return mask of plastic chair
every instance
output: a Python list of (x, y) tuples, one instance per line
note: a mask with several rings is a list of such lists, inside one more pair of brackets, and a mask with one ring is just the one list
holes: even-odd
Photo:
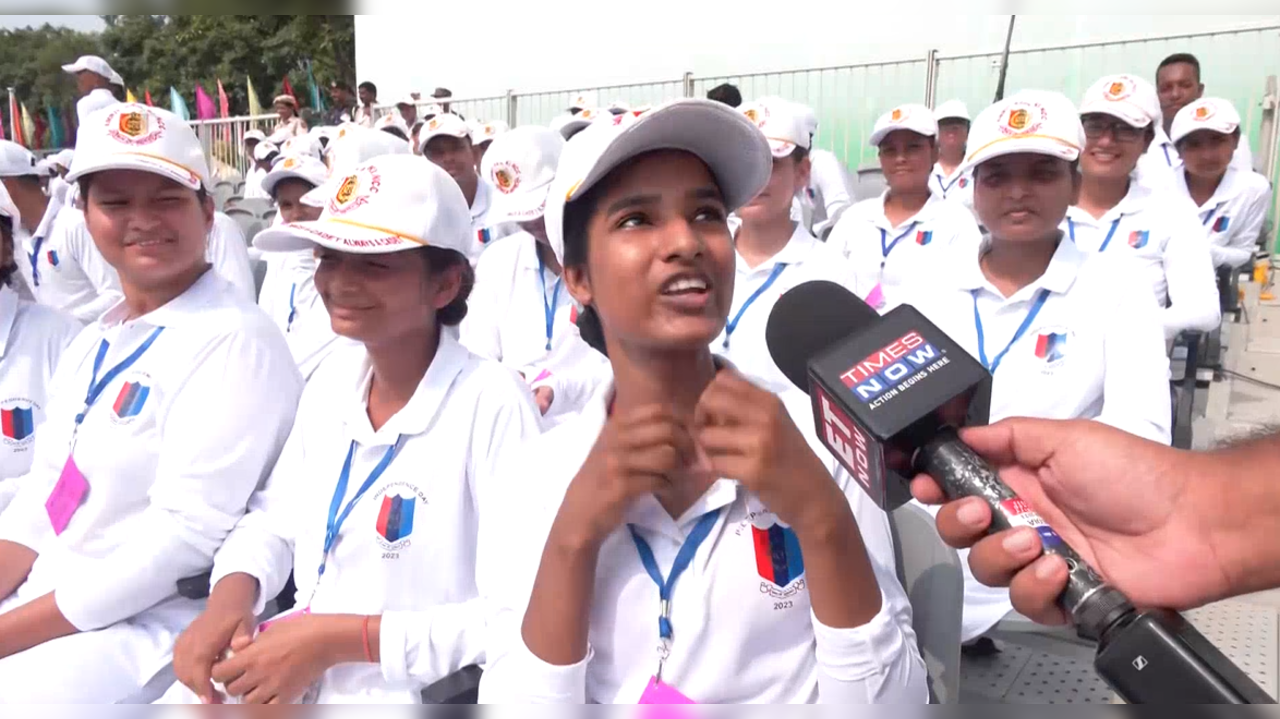
[(213, 188), (212, 196), (215, 203), (215, 207), (219, 209), (226, 207), (237, 194), (232, 184), (225, 181), (219, 181)]
[(962, 620), (964, 600), (964, 577), (959, 554), (944, 543), (937, 532), (934, 518), (926, 509), (909, 502), (890, 514), (890, 526), (895, 546), (898, 574), (912, 607), (913, 623), (921, 653), (926, 664), (932, 702), (940, 704), (955, 704), (960, 702), (960, 683)]
[(883, 193), (887, 186), (883, 173), (879, 165), (864, 165), (858, 169), (851, 187), (854, 202), (879, 196)]

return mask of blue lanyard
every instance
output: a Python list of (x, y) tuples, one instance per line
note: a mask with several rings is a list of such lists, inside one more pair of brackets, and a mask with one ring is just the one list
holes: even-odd
[(320, 577), (325, 573), (327, 561), (343, 525), (355, 506), (385, 471), (395, 456), (405, 436), (400, 435), (394, 444), (390, 447), (351, 500), (339, 514), (342, 500), (345, 496), (349, 482), (354, 454), (358, 445), (356, 441), (352, 441), (336, 486), (329, 510), (322, 560), (318, 570), (317, 586)]
[(978, 296), (979, 290), (974, 289), (971, 293), (973, 300), (975, 324), (978, 342), (979, 358), (982, 364), (994, 375), (1004, 357), (1015, 343), (1021, 338), (1033, 322), (1049, 296), (1049, 290), (1045, 289), (1040, 290), (1026, 316), (1012, 338), (1003, 350), (992, 361), (988, 360), (985, 350), (985, 340), (982, 320), (978, 308)]
[(892, 243), (888, 243), (888, 237), (887, 233), (884, 229), (880, 229), (882, 250), (882, 257), (881, 270), (883, 270), (890, 254), (899, 242), (912, 232), (919, 223), (918, 221), (913, 221), (902, 234), (893, 239)]
[(1208, 226), (1213, 218), (1226, 203), (1225, 201), (1219, 203), (1206, 214), (1202, 219), (1202, 225)]
[(749, 307), (765, 292), (771, 287), (786, 268), (787, 263), (777, 263), (764, 283), (752, 294), (746, 300), (726, 326), (723, 347), (728, 350), (731, 336)]
[(720, 509), (702, 516), (679, 550), (668, 577), (664, 580), (650, 546), (639, 534), (634, 525), (628, 525), (642, 564), (659, 589), (660, 605), (659, 630), (660, 638), (668, 642), (672, 639), (673, 635), (670, 619), (671, 602), (673, 589), (679, 578), (689, 566), (700, 547), (708, 537), (719, 517)]
[(45, 239), (42, 235), (34, 237), (33, 250), (29, 253), (33, 282), (34, 286), (38, 288), (40, 285), (40, 279), (38, 266), (40, 253), (41, 248)]
[(944, 184), (944, 179), (945, 179), (941, 173), (935, 175), (942, 190), (944, 199), (951, 188), (964, 175), (958, 175), (949, 183)]
[(289, 333), (296, 316), (295, 296), (297, 284), (293, 283), (291, 287), (289, 302), (289, 313), (287, 321), (286, 333)]
[(544, 263), (540, 253), (538, 255), (539, 270), (538, 274), (541, 286), (544, 309), (546, 340), (545, 349), (549, 351), (552, 347), (552, 342), (555, 311), (558, 304), (558, 297), (564, 276), (559, 276), (553, 286), (552, 300), (548, 301), (546, 288)]
[[(1097, 252), (1104, 252), (1107, 248), (1114, 235), (1123, 216), (1116, 218), (1112, 223), (1108, 232), (1103, 242)], [(1074, 244), (1076, 240), (1075, 223), (1068, 215), (1067, 222), (1068, 222), (1069, 236)]]
[(112, 368), (99, 380), (98, 376), (110, 345), (105, 339), (101, 341), (94, 362), (93, 371), (86, 398), (84, 408), (75, 416), (75, 425), (77, 429), (83, 422), (89, 410), (95, 403), (105, 389), (124, 372), (134, 365), (149, 348), (165, 328), (159, 326), (148, 336), (146, 340), (121, 362)]
[(1161, 146), (1165, 156), (1167, 164), (1171, 169), (1174, 166), (1171, 157), (1169, 153), (1169, 145), (1165, 144)]

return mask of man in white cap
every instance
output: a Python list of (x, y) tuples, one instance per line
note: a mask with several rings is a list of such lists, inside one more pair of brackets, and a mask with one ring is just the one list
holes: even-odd
[(273, 162), (280, 152), (278, 147), (269, 140), (262, 140), (255, 145), (252, 156), (253, 166), (246, 175), (245, 185), (242, 191), (243, 197), (247, 199), (265, 199), (270, 196), (262, 189), (261, 181), (270, 170)]
[(259, 144), (266, 141), (266, 134), (261, 130), (253, 129), (245, 132), (243, 139), (244, 155), (247, 161), (248, 167), (244, 177), (244, 187), (241, 194), (246, 198), (253, 197), (261, 197), (261, 180), (265, 175), (265, 171), (258, 167), (255, 156), (255, 151)]
[(414, 152), (418, 153), (418, 133), (425, 120), (419, 114), (417, 104), (417, 98), (410, 94), (402, 97), (397, 101), (396, 106), (399, 115), (410, 131), (409, 140)]
[(1220, 323), (1220, 303), (1215, 284), (1205, 227), (1195, 218), (1190, 205), (1165, 188), (1156, 190), (1131, 179), (1139, 160), (1153, 136), (1159, 113), (1155, 89), (1143, 79), (1132, 75), (1112, 75), (1101, 78), (1086, 91), (1079, 108), (1086, 141), (1079, 158), (1081, 181), (1078, 200), (1068, 211), (1063, 229), (1077, 246), (1083, 251), (1130, 258), (1138, 272), (1136, 280), (1149, 284), (1160, 308), (1165, 335), (1170, 340), (1184, 330), (1210, 331)]
[(396, 113), (388, 113), (375, 120), (373, 124), (373, 129), (379, 130), (393, 135), (407, 142), (411, 142), (411, 131), (400, 114)]
[(120, 286), (115, 270), (108, 265), (89, 236), (81, 212), (44, 193), (35, 172), (35, 158), (29, 151), (10, 141), (0, 141), (0, 178), (18, 209), (21, 217), (15, 242), (22, 279), (38, 302), (70, 314), (83, 323), (95, 320), (104, 311), (120, 299)]
[(514, 231), (509, 225), (491, 226), (486, 218), (493, 198), (493, 188), (477, 174), (470, 129), (464, 120), (456, 114), (444, 113), (427, 120), (420, 133), (420, 153), (447, 172), (458, 184), (470, 207), (475, 240), (468, 258), (474, 263), (488, 244)]
[(803, 124), (810, 137), (809, 151), (808, 155), (811, 167), (808, 187), (800, 196), (802, 214), (806, 216), (807, 226), (814, 235), (824, 240), (834, 227), (840, 216), (853, 202), (849, 187), (849, 180), (843, 163), (831, 151), (813, 147), (819, 123), (816, 112), (807, 105), (797, 104)]
[(1238, 149), (1245, 141), (1240, 131), (1241, 117), (1231, 102), (1219, 98), (1201, 98), (1180, 109), (1172, 124), (1171, 137), (1182, 159), (1182, 166), (1174, 176), (1173, 193), (1189, 200), (1198, 208), (1199, 222), (1209, 233), (1211, 254), (1216, 267), (1237, 268), (1250, 264), (1272, 199), (1272, 188), (1265, 176), (1251, 170), (1239, 168), (1233, 158)]
[(941, 198), (959, 201), (972, 211), (973, 180), (971, 174), (962, 166), (965, 155), (971, 119), (965, 104), (958, 100), (949, 100), (939, 105), (933, 113), (938, 124), (938, 158), (930, 177), (930, 187), (933, 193)]
[(115, 104), (119, 101), (111, 89), (113, 78), (120, 77), (101, 56), (81, 56), (73, 63), (62, 66), (63, 71), (76, 77), (77, 92), (82, 96), (77, 102), (77, 116), (79, 125), (83, 125), (89, 115), (96, 110)]

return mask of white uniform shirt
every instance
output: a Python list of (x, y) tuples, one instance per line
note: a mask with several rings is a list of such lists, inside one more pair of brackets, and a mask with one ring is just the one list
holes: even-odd
[(971, 170), (966, 171), (957, 166), (955, 171), (949, 174), (945, 171), (939, 163), (935, 163), (933, 170), (930, 175), (929, 185), (934, 195), (942, 199), (958, 201), (972, 212), (973, 208), (973, 187), (974, 181)]
[(712, 351), (724, 356), (741, 372), (759, 385), (777, 394), (795, 388), (773, 361), (766, 342), (766, 328), (770, 314), (781, 296), (799, 284), (816, 280), (833, 281), (862, 296), (866, 290), (858, 292), (853, 267), (837, 249), (818, 240), (797, 222), (792, 236), (777, 254), (753, 268), (749, 267), (741, 255), (736, 253), (736, 271), (733, 300), (728, 317), (730, 323), (736, 322), (730, 334), (728, 325), (712, 343)]
[(36, 284), (34, 273), (49, 264), (48, 248), (49, 240), (64, 206), (63, 200), (51, 195), (44, 214), (34, 232), (29, 232), (18, 222), (14, 225), (15, 239), (14, 258), (19, 270), (20, 287), (14, 287), (24, 298), (38, 301), (34, 288)]
[(99, 87), (77, 100), (76, 106), (77, 110), (77, 126), (83, 126), (86, 122), (87, 118), (96, 111), (113, 105), (119, 102), (109, 89)]
[[(981, 363), (983, 353), (991, 363), (1004, 352), (993, 375), (990, 421), (1019, 416), (1053, 419), (1092, 419), (1167, 445), (1170, 440), (1171, 413), (1168, 386), (1169, 366), (1155, 303), (1143, 285), (1132, 282), (1122, 265), (1128, 262), (1086, 254), (1064, 237), (1043, 276), (1006, 299), (983, 275), (976, 250), (961, 253), (931, 276), (924, 276), (910, 289), (908, 302)], [(979, 638), (1012, 610), (1007, 589), (988, 588), (974, 580), (964, 556), (965, 590), (963, 641)], [(1011, 343), (1042, 292), (1048, 290), (1045, 301), (1021, 335)], [(982, 329), (981, 342), (975, 315), (975, 298)]]
[(1210, 331), (1220, 324), (1220, 303), (1205, 229), (1195, 214), (1193, 204), (1169, 191), (1153, 191), (1140, 183), (1133, 182), (1127, 195), (1113, 208), (1097, 219), (1075, 206), (1070, 207), (1061, 228), (1082, 250), (1111, 256), (1126, 256), (1138, 261), (1129, 268), (1140, 273), (1129, 281), (1140, 281), (1144, 276), (1162, 310), (1162, 320), (1166, 337), (1171, 339), (1184, 330)]
[(487, 220), (495, 189), (483, 178), (478, 178), (476, 194), (470, 208), (475, 242), (470, 247), (466, 255), (474, 267), (481, 254), (497, 240), (519, 231), (518, 225), (507, 223), (492, 224)]
[[(544, 418), (550, 427), (581, 409), (611, 372), (607, 359), (584, 342), (575, 326), (576, 310), (573, 300), (563, 282), (540, 262), (534, 236), (522, 231), (508, 237), (483, 254), (476, 267), (476, 282), (468, 301), (468, 312), (459, 330), (463, 344), (480, 356), (497, 361), (522, 374), (532, 388), (547, 386), (554, 390), (552, 406)], [(548, 309), (551, 323), (548, 340)]]
[(102, 256), (88, 231), (82, 211), (68, 204), (60, 210), (36, 258), (35, 270), (39, 275), (39, 283), (33, 289), (39, 302), (70, 314), (83, 323), (95, 322), (105, 311), (118, 303), (122, 297), (118, 275)]
[[(123, 301), (83, 331), (64, 353), (52, 382), (53, 388), (30, 474), (20, 480), (19, 492), (0, 520), (0, 537), (40, 552), (30, 575), (14, 596), (22, 603), (56, 590), (57, 605), (69, 622), (81, 631), (93, 631), (130, 619), (163, 628), (165, 633), (179, 632), (197, 615), (202, 603), (177, 597), (176, 582), (210, 569), (215, 552), (243, 514), (250, 495), (266, 477), (287, 438), (302, 387), (281, 336), (256, 307), (243, 302), (234, 289), (214, 272), (206, 272), (190, 289), (161, 308), (130, 321)], [(63, 533), (55, 537), (45, 505), (68, 460), (77, 413), (82, 412), (102, 340), (109, 342), (99, 382), (161, 327), (165, 328), (137, 362), (108, 382), (75, 435), (74, 460), (91, 488)], [(136, 660), (140, 677), (150, 677), (170, 660), (170, 644)]]
[(238, 290), (246, 301), (252, 303), (256, 301), (257, 290), (248, 253), (248, 245), (238, 223), (232, 218), (220, 212), (215, 212), (213, 228), (207, 243), (206, 258), (218, 273)]
[(866, 298), (879, 285), (884, 303), (878, 308), (885, 312), (900, 303), (901, 288), (922, 272), (928, 271), (932, 258), (952, 245), (977, 248), (981, 238), (974, 216), (959, 203), (947, 202), (933, 195), (915, 216), (895, 228), (885, 216), (884, 205), (888, 190), (879, 197), (867, 199), (856, 204), (845, 213), (828, 239), (828, 244), (838, 249), (852, 262), (857, 279), (857, 295)]
[(626, 524), (634, 524), (651, 547), (658, 567), (668, 571), (688, 534), (706, 512), (723, 510), (711, 533), (675, 586), (670, 608), (675, 640), (662, 677), (667, 684), (699, 703), (927, 703), (924, 665), (918, 653), (909, 603), (898, 582), (887, 518), (821, 447), (814, 432), (810, 399), (794, 389), (784, 399), (794, 420), (849, 498), (882, 593), (882, 609), (867, 625), (849, 629), (827, 628), (813, 615), (802, 567), (790, 567), (780, 586), (758, 568), (773, 565), (768, 530), (783, 531), (761, 501), (733, 480), (720, 479), (682, 517), (673, 520), (651, 494), (638, 500), (600, 549), (591, 610), (588, 657), (574, 666), (552, 666), (534, 655), (522, 641), (521, 627), (547, 537), (565, 493), (602, 430), (614, 388), (607, 384), (578, 416), (504, 456), (482, 527), (477, 578), (489, 608), (488, 665), (480, 686), (480, 703), (637, 703), (657, 668), (659, 590), (644, 568)]
[(267, 271), (257, 303), (284, 334), (292, 355), (304, 380), (309, 380), (321, 363), (336, 349), (356, 343), (333, 332), (328, 313), (315, 287), (314, 278), (317, 262), (313, 249), (291, 252), (263, 252), (263, 260), (267, 265)]
[[(1272, 198), (1272, 188), (1265, 177), (1251, 170), (1247, 171), (1229, 167), (1214, 193), (1208, 201), (1198, 207), (1198, 213), (1201, 224), (1209, 232), (1210, 251), (1215, 267), (1239, 267), (1249, 264), (1252, 260)], [(1191, 200), (1184, 172), (1176, 172), (1174, 179), (1174, 193)]]
[(83, 327), (75, 320), (51, 308), (21, 300), (12, 289), (0, 285), (0, 513), (7, 505), (18, 487), (14, 479), (25, 475), (31, 466), (37, 432), (44, 421), (51, 388), (50, 384), (60, 356)]
[(262, 180), (268, 175), (267, 171), (255, 165), (246, 172), (242, 196), (246, 199), (271, 199), (270, 194), (262, 187)]
[[(1154, 139), (1146, 152), (1139, 160), (1137, 168), (1138, 181), (1153, 189), (1164, 189), (1173, 185), (1176, 176), (1182, 173), (1183, 164), (1178, 151), (1161, 124), (1157, 123)], [(1229, 166), (1240, 171), (1253, 171), (1252, 156), (1247, 136), (1241, 134), (1240, 140)]]
[(821, 237), (824, 232), (828, 230), (845, 210), (854, 203), (849, 188), (849, 180), (843, 164), (832, 152), (820, 149), (813, 149), (809, 155), (811, 165), (810, 184), (803, 196), (803, 201), (809, 213), (809, 228), (815, 236)]
[[(366, 414), (371, 371), (364, 346), (348, 347), (331, 357), (305, 390), (292, 433), (264, 489), (253, 496), (249, 508), (216, 556), (213, 583), (230, 574), (246, 573), (260, 580), (257, 613), (282, 590), (292, 568), (295, 572), (298, 605), (319, 613), (381, 615), (381, 665), (345, 664), (325, 672), (318, 700), (322, 703), (417, 703), (421, 688), (484, 659), (484, 614), (475, 584), (475, 557), (482, 496), (499, 453), (538, 433), (538, 419), (527, 390), (501, 366), (473, 355), (444, 332), (435, 358), (409, 403), (376, 432)], [(399, 452), (344, 521), (323, 576), (319, 578), (329, 510), (345, 458), (356, 441), (343, 510), (401, 435)]]

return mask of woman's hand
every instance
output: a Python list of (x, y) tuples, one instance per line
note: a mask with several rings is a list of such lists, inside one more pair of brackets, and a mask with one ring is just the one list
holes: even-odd
[(706, 452), (716, 476), (735, 479), (752, 491), (783, 521), (800, 533), (847, 520), (850, 514), (847, 501), (825, 466), (817, 457), (777, 396), (756, 386), (731, 369), (722, 369), (701, 396), (695, 418), (695, 434), (699, 447)]
[(251, 609), (216, 606), (212, 604), (178, 637), (174, 652), (174, 669), (177, 680), (197, 695), (202, 703), (209, 704), (217, 703), (211, 680), (213, 666), (222, 659), (227, 649), (233, 646), (247, 647), (252, 641), (256, 619)]
[(537, 405), (541, 415), (545, 416), (548, 412), (552, 405), (554, 400), (554, 390), (548, 386), (542, 386), (537, 388), (533, 392), (535, 401)]
[(249, 644), (233, 643), (233, 656), (215, 665), (211, 677), (225, 686), (228, 695), (241, 698), (245, 704), (289, 704), (295, 702), (337, 662), (336, 634), (340, 617), (309, 614), (278, 620)]

